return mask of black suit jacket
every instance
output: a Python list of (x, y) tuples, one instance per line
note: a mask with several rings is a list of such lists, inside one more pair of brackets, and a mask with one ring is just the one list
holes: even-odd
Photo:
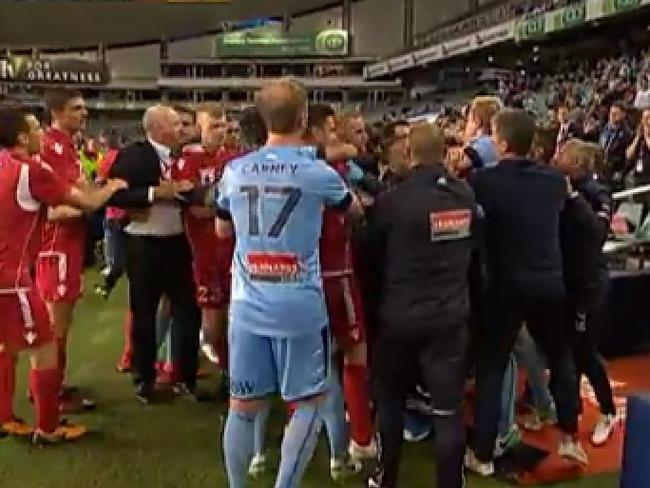
[(120, 151), (109, 173), (110, 178), (119, 178), (125, 180), (129, 185), (129, 189), (117, 191), (109, 201), (107, 205), (123, 208), (144, 208), (150, 206), (149, 197), (149, 189), (158, 185), (162, 176), (162, 172), (159, 157), (155, 149), (149, 141), (142, 141), (130, 145)]
[(571, 121), (568, 125), (568, 127), (565, 134), (560, 135), (561, 125), (558, 129), (557, 141), (559, 144), (563, 144), (572, 138), (576, 138), (581, 139), (584, 135), (581, 127), (575, 122)]

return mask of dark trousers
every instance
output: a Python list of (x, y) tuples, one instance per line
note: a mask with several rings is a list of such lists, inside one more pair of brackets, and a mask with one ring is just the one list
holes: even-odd
[(103, 239), (104, 233), (103, 223), (104, 219), (104, 210), (102, 209), (89, 214), (87, 218), (87, 228), (85, 245), (84, 264), (87, 267), (94, 266), (96, 262), (96, 256), (95, 251), (97, 243)]
[(474, 352), (476, 356), (476, 381), (477, 395), (475, 421), (475, 448), (478, 459), (485, 462), (492, 460), (501, 408), (503, 378), (510, 355), (521, 326), (525, 322), (532, 337), (547, 357), (551, 376), (550, 388), (557, 407), (560, 428), (563, 432), (572, 434), (577, 432), (577, 386), (575, 370), (571, 352), (569, 332), (566, 327), (565, 312), (565, 299), (562, 292), (542, 292), (535, 296), (529, 290), (519, 291), (493, 288), (484, 298), (485, 302), (474, 340)]
[(123, 274), (125, 269), (126, 253), (126, 236), (121, 219), (106, 219), (104, 222), (104, 239), (105, 243), (104, 248), (106, 265), (108, 269), (108, 273), (105, 278), (105, 284), (109, 291), (113, 289)]
[(613, 398), (613, 394), (604, 361), (598, 350), (596, 338), (596, 333), (599, 318), (604, 307), (605, 293), (603, 292), (593, 305), (586, 307), (580, 307), (570, 306), (568, 315), (569, 325), (572, 335), (572, 347), (575, 360), (579, 410), (582, 410), (582, 401), (579, 395), (580, 381), (583, 374), (587, 377), (593, 389), (601, 410), (602, 414), (616, 414), (616, 409)]
[(157, 351), (156, 346), (156, 314), (161, 297), (164, 293), (170, 300), (174, 327), (178, 327), (177, 344), (180, 355), (178, 359), (182, 381), (190, 387), (195, 387), (198, 364), (198, 356), (200, 321), (200, 313), (195, 300), (195, 288), (192, 271), (192, 259), (190, 250), (185, 235), (168, 237), (127, 236), (127, 273), (130, 283), (129, 291), (130, 305), (133, 317), (132, 339), (133, 349), (134, 383), (153, 385), (156, 377), (155, 364)]
[(465, 429), (461, 414), (461, 410), (465, 381), (465, 350), (466, 324), (461, 322), (437, 333), (435, 326), (440, 317), (432, 317), (427, 323), (421, 324), (426, 332), (420, 334), (404, 332), (404, 324), (390, 324), (382, 323), (374, 344), (373, 383), (376, 404), (378, 429), (380, 438), (380, 464), (382, 488), (393, 488), (398, 486), (398, 474), (404, 425), (405, 400), (407, 395), (415, 385), (416, 381), (422, 382), (432, 396), (432, 403), (437, 414), (434, 418), (436, 437), (437, 471), (437, 486), (441, 488), (461, 488), (463, 484), (463, 459), (465, 447)]

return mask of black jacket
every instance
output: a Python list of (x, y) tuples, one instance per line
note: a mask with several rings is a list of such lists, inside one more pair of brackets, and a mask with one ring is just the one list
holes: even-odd
[(606, 162), (605, 175), (609, 180), (616, 173), (624, 171), (626, 167), (626, 151), (634, 137), (633, 131), (625, 124), (619, 127), (613, 127), (608, 124), (602, 130), (600, 135), (599, 142), (605, 153)]
[(124, 208), (144, 208), (150, 206), (149, 197), (149, 188), (157, 186), (162, 176), (160, 159), (154, 147), (147, 140), (129, 145), (119, 152), (109, 174), (113, 178), (119, 178), (128, 182), (129, 186), (128, 190), (119, 190), (109, 201), (107, 205)]
[(597, 305), (603, 293), (608, 277), (608, 270), (606, 260), (602, 250), (608, 234), (612, 208), (611, 199), (608, 189), (592, 177), (587, 177), (572, 183), (576, 191), (568, 201), (561, 217), (561, 238), (564, 275), (568, 298), (571, 305), (580, 310), (590, 310)]
[(494, 291), (515, 291), (526, 294), (533, 298), (550, 293), (554, 294), (563, 289), (562, 262), (560, 243), (560, 215), (568, 196), (566, 182), (563, 176), (553, 168), (525, 159), (502, 160), (497, 166), (472, 173), (470, 180), (478, 202), (485, 214), (485, 256), (486, 286)]
[(477, 223), (477, 214), (474, 196), (468, 185), (448, 174), (442, 166), (416, 168), (402, 183), (380, 196), (369, 218), (368, 229), (371, 236), (372, 249), (366, 251), (372, 252), (376, 268), (382, 270), (379, 309), (380, 323), (399, 323), (404, 327), (424, 323), (429, 327), (457, 324), (459, 320), (466, 320), (469, 313), (468, 282), (468, 271)]
[(574, 121), (569, 121), (566, 131), (562, 134), (562, 126), (558, 127), (558, 132), (556, 140), (559, 145), (563, 144), (569, 140), (573, 138), (577, 138), (581, 139), (583, 136), (583, 132), (582, 128)]

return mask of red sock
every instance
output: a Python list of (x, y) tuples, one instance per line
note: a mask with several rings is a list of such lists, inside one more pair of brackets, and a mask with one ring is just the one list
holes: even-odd
[(127, 358), (129, 362), (132, 357), (132, 336), (131, 338), (132, 331), (133, 319), (131, 311), (128, 311), (125, 320), (124, 327), (125, 337), (125, 341), (123, 353), (123, 358)]
[(57, 364), (59, 372), (60, 378), (59, 382), (62, 386), (65, 382), (65, 376), (67, 365), (67, 337), (56, 337), (57, 355)]
[(58, 368), (50, 369), (32, 369), (30, 372), (30, 383), (34, 398), (34, 405), (36, 417), (36, 427), (48, 433), (52, 433), (57, 427), (59, 423), (59, 402), (58, 395), (61, 387), (60, 378), (60, 373)]
[(229, 360), (228, 355), (228, 346), (226, 336), (219, 338), (216, 342), (215, 346), (215, 350), (219, 361), (217, 366), (223, 371), (228, 371), (228, 364)]
[(287, 416), (287, 425), (291, 419), (297, 408), (297, 402), (286, 402), (285, 405)]
[(15, 362), (13, 356), (6, 351), (2, 351), (0, 354), (0, 424), (11, 421), (13, 417), (13, 398), (15, 390)]
[(366, 446), (371, 442), (373, 434), (373, 426), (371, 417), (369, 391), (368, 390), (368, 375), (366, 366), (353, 364), (345, 364), (344, 369), (343, 385), (344, 387), (344, 396), (350, 418), (350, 434), (352, 439), (360, 446)]

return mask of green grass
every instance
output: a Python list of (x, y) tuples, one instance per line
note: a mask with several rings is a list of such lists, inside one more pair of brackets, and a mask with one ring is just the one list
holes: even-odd
[[(115, 373), (114, 366), (122, 348), (122, 326), (125, 307), (125, 289), (123, 282), (107, 304), (89, 294), (83, 299), (78, 308), (72, 336), (70, 360), (70, 383), (84, 387), (91, 387), (99, 403), (97, 412), (73, 418), (92, 428), (92, 435), (79, 442), (59, 447), (41, 450), (32, 449), (24, 442), (12, 439), (0, 440), (0, 488), (133, 488), (202, 488), (226, 486), (219, 443), (223, 406), (192, 404), (178, 400), (173, 404), (143, 408), (134, 400), (129, 378)], [(432, 444), (424, 444), (405, 447), (401, 486), (408, 488), (431, 488), (433, 484)], [(316, 455), (309, 468), (304, 487), (311, 488), (336, 486), (329, 479), (326, 447), (322, 438)], [(556, 485), (563, 488), (611, 488), (617, 485), (617, 476), (609, 475)], [(16, 406), (17, 413), (27, 419), (32, 420), (31, 409), (25, 398), (26, 358), (22, 358)], [(273, 448), (272, 461), (276, 462), (281, 425), (275, 421), (268, 439)], [(504, 486), (496, 481), (470, 478), (468, 486), (472, 488), (486, 488)], [(255, 488), (274, 486), (270, 476), (250, 485)], [(348, 482), (345, 487), (362, 486), (359, 478)], [(88, 276), (87, 289), (92, 287), (94, 276)]]

